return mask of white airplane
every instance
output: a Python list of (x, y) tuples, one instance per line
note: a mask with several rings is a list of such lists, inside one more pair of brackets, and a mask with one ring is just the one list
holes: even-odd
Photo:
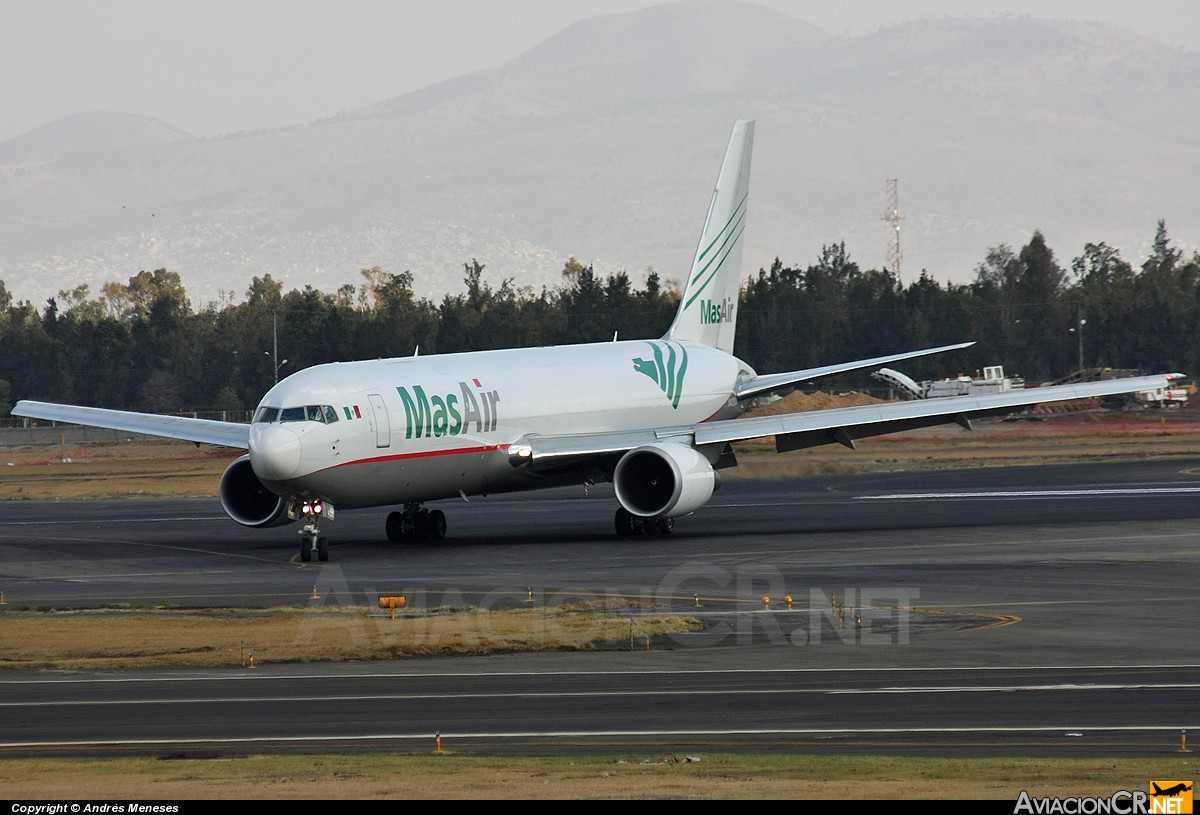
[(953, 422), (969, 427), (969, 416), (1001, 414), (1031, 404), (1146, 390), (1163, 385), (1172, 374), (1008, 392), (993, 395), (893, 403), (744, 419), (735, 418), (750, 398), (816, 378), (970, 346), (970, 342), (797, 371), (760, 375), (733, 355), (754, 121), (735, 123), (678, 312), (662, 339), (488, 351), (323, 364), (294, 373), (266, 392), (250, 425), (20, 400), (12, 412), (19, 416), (82, 424), (249, 450), (229, 466), (220, 482), (220, 502), (231, 519), (248, 527), (269, 527), (301, 519), (300, 559), (328, 560), (328, 547), (319, 522), (342, 509), (396, 506), (386, 520), (386, 537), (444, 538), (447, 526), (442, 510), (421, 508), (429, 500), (611, 480), (618, 503), (614, 524), (619, 535), (671, 533), (675, 519), (701, 509), (718, 485), (718, 470), (736, 464), (731, 442), (773, 435), (779, 452), (836, 442), (852, 448), (857, 438)]

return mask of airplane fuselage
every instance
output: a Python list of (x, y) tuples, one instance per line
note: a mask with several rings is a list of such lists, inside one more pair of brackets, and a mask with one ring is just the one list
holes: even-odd
[[(317, 365), (292, 375), (266, 393), (256, 413), (249, 437), (250, 463), (261, 482), (278, 495), (309, 495), (347, 509), (547, 486), (547, 475), (533, 476), (511, 466), (508, 451), (513, 443), (532, 434), (598, 433), (686, 425), (737, 414), (734, 385), (754, 372), (737, 358), (705, 345), (680, 341), (642, 340), (569, 346), (501, 350)], [(561, 480), (579, 480), (579, 472), (559, 472)]]

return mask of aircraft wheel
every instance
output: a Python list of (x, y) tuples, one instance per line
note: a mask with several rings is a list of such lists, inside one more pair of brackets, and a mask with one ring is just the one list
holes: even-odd
[(621, 537), (626, 537), (634, 535), (634, 516), (622, 507), (616, 510), (614, 522), (617, 535)]
[(311, 561), (311, 547), (309, 539), (306, 537), (301, 537), (300, 550), (300, 561), (306, 563)]
[(674, 525), (674, 518), (659, 518), (653, 522), (656, 528), (655, 533), (659, 535), (670, 535), (673, 533)]
[(398, 541), (403, 539), (404, 533), (403, 515), (399, 512), (393, 511), (386, 517), (385, 528), (386, 536), (389, 541)]
[(443, 512), (439, 510), (434, 510), (429, 512), (427, 520), (430, 537), (434, 540), (441, 540), (445, 538), (447, 529), (447, 525), (446, 518)]
[(328, 561), (329, 556), (327, 538), (323, 537), (319, 537), (316, 539), (317, 547), (317, 556), (319, 561), (323, 562)]
[(427, 540), (432, 539), (432, 526), (430, 520), (430, 513), (427, 509), (422, 509), (417, 512), (413, 518), (414, 531), (417, 538)]

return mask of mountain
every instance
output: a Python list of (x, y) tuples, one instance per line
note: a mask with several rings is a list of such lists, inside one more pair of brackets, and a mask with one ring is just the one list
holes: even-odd
[(53, 122), (0, 144), (0, 165), (17, 165), (51, 161), (61, 156), (84, 153), (99, 153), (110, 150), (134, 150), (162, 145), (173, 144), (193, 139), (191, 135), (155, 118), (110, 112), (92, 112), (73, 115)]
[(435, 298), (461, 287), (462, 264), (478, 257), (493, 284), (511, 276), (518, 285), (555, 285), (568, 255), (594, 262), (600, 272), (626, 268), (637, 282), (648, 265), (676, 279), (688, 267), (732, 122), (741, 116), (758, 118), (745, 274), (779, 257), (794, 266), (812, 263), (823, 245), (841, 241), (863, 267), (882, 266), (889, 233), (883, 221), (886, 179), (899, 178), (905, 280), (926, 269), (939, 280), (966, 280), (995, 244), (1021, 245), (1039, 228), (1064, 265), (1090, 241), (1108, 241), (1134, 263), (1146, 252), (1161, 217), (1177, 245), (1190, 249), (1200, 238), (1200, 204), (1191, 187), (1200, 167), (1200, 57), (1121, 30), (1088, 23), (1020, 18), (915, 20), (859, 37), (835, 37), (793, 17), (744, 2), (679, 3), (581, 21), (504, 65), (330, 118), (286, 128), (202, 140), (145, 117), (91, 114), (53, 123), (0, 145), (0, 277), (17, 297), (39, 302), (61, 289), (127, 279), (141, 269), (178, 270), (197, 305), (243, 294), (252, 276), (270, 273), (289, 287), (357, 284), (362, 266), (413, 272), (417, 293)]

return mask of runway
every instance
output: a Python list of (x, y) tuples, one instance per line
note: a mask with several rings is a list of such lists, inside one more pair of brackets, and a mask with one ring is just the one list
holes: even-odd
[(0, 674), (6, 752), (246, 752), (287, 749), (428, 749), (436, 732), (457, 750), (526, 752), (781, 749), (981, 755), (1166, 755), (1179, 746), (1181, 729), (1199, 728), (1196, 587), (1200, 581), (1200, 460), (727, 482), (705, 509), (679, 522), (672, 537), (620, 539), (611, 534), (612, 491), (598, 487), (440, 504), (450, 520), (450, 539), (439, 544), (383, 541), (383, 512), (343, 513), (328, 525), (330, 563), (296, 563), (294, 529), (246, 530), (225, 519), (215, 502), (9, 503), (0, 522), (0, 587), (6, 594), (5, 614), (23, 608), (93, 608), (115, 603), (253, 607), (306, 603), (316, 587), (324, 603), (373, 605), (378, 594), (404, 592), (415, 606), (469, 605), (486, 608), (618, 597), (699, 617), (706, 631), (660, 638), (647, 650), (412, 660), (325, 666), (266, 665), (250, 670)]
[(148, 675), (4, 682), (5, 752), (238, 754), (284, 750), (433, 750), (437, 733), (451, 751), (531, 753), (791, 749), (942, 755), (1167, 755), (1180, 744), (1178, 722), (1188, 722), (1197, 687), (1193, 668), (959, 669), (692, 669), (657, 660), (606, 659), (607, 666), (575, 659), (576, 670), (521, 670), (511, 659), (484, 666), (477, 659), (418, 673), (376, 665), (369, 671), (285, 668), (252, 674)]

